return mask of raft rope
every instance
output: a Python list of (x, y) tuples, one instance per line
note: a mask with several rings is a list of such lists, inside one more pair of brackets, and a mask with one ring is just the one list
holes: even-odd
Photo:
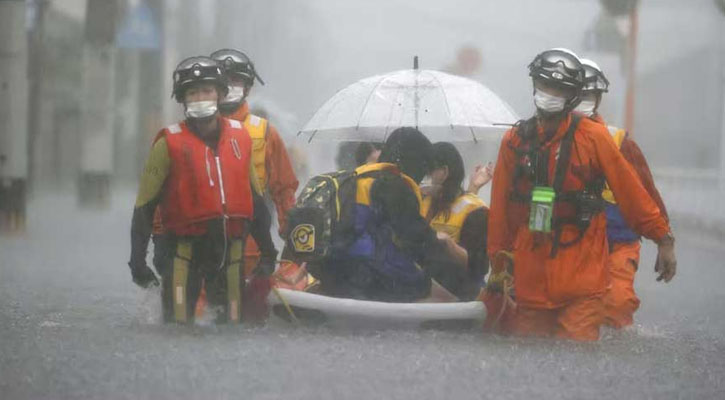
[(509, 305), (515, 310), (517, 306), (510, 293), (514, 286), (511, 279), (509, 277), (503, 281), (503, 303), (499, 312), (496, 318), (493, 323), (493, 327), (498, 327), (503, 316)]
[(299, 323), (299, 319), (296, 316), (291, 307), (287, 301), (282, 295), (277, 288), (273, 286), (272, 289), (275, 294), (282, 303), (284, 307), (290, 316), (293, 322), (297, 324)]
[[(517, 305), (511, 294), (514, 288), (513, 277), (505, 267), (498, 272), (492, 272), (488, 279), (487, 288), (498, 284), (500, 285), (503, 299), (502, 305), (495, 320), (493, 322), (492, 327), (498, 327), (502, 318), (509, 306), (515, 310)], [(513, 253), (506, 251), (500, 251), (497, 255), (503, 256), (513, 261)]]

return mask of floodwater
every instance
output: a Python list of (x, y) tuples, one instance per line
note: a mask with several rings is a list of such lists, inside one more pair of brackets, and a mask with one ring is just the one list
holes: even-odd
[(30, 203), (28, 228), (24, 236), (0, 236), (0, 399), (117, 399), (134, 398), (175, 399), (199, 398), (306, 399), (532, 399), (555, 398), (660, 399), (725, 398), (725, 276), (723, 247), (684, 232), (678, 234), (679, 274), (669, 286), (654, 282), (654, 245), (646, 244), (636, 286), (643, 302), (635, 327), (619, 332), (605, 330), (601, 342), (585, 344), (563, 341), (505, 338), (481, 334), (478, 330), (457, 332), (367, 329), (363, 331), (314, 327), (294, 328), (279, 320), (259, 329), (240, 326), (163, 326), (157, 322), (158, 308), (155, 295), (133, 286), (126, 263), (129, 252), (129, 227), (133, 196), (129, 190), (116, 195), (110, 212), (78, 211), (71, 196), (42, 197)]

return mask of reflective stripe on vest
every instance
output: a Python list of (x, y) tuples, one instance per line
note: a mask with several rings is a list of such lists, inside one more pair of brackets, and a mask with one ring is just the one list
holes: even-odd
[[(430, 225), (438, 232), (443, 232), (449, 235), (459, 244), (460, 238), (461, 230), (465, 221), (469, 214), (475, 210), (486, 207), (485, 202), (476, 195), (471, 193), (465, 193), (457, 198), (453, 203), (451, 207), (451, 211), (446, 220), (444, 212), (440, 212), (431, 220)], [(421, 210), (422, 215), (426, 216), (432, 203), (432, 198), (428, 196), (423, 199)]]
[[(625, 130), (610, 126), (607, 126), (608, 129), (618, 149), (620, 149), (624, 139), (626, 138), (627, 134)], [(606, 183), (602, 195), (603, 199), (612, 204), (617, 204), (613, 193)]]
[(171, 163), (164, 196), (161, 205), (163, 223), (165, 227), (179, 235), (193, 235), (205, 233), (198, 225), (199, 222), (222, 217), (250, 219), (253, 214), (252, 197), (249, 176), (249, 169), (251, 154), (251, 141), (239, 122), (220, 118), (222, 128), (216, 152), (210, 148), (182, 123), (178, 132), (164, 131)]
[(261, 186), (262, 190), (266, 190), (267, 184), (266, 157), (266, 137), (268, 126), (268, 121), (265, 119), (249, 113), (244, 121), (244, 126), (248, 132), (252, 140), (252, 156), (256, 174)]

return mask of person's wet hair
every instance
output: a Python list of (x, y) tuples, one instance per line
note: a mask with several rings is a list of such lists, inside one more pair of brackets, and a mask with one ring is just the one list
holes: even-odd
[(368, 158), (372, 152), (380, 149), (381, 145), (377, 143), (366, 142), (362, 142), (357, 146), (355, 153), (355, 160), (358, 167), (366, 163)]
[(386, 141), (382, 149), (378, 161), (396, 164), (402, 172), (412, 178), (416, 183), (420, 183), (424, 177), (428, 174), (432, 166), (432, 145), (428, 138), (418, 130), (412, 127), (402, 127), (393, 131)]
[(433, 196), (430, 209), (426, 218), (430, 220), (441, 212), (445, 213), (445, 220), (450, 214), (450, 207), (463, 191), (461, 186), (465, 176), (464, 163), (460, 154), (453, 144), (446, 142), (436, 142), (432, 147), (433, 164), (432, 169), (444, 167), (448, 167), (448, 175), (442, 185), (441, 189)]

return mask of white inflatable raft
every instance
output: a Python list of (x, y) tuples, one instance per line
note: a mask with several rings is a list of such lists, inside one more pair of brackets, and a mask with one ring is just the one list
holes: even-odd
[(484, 304), (480, 301), (440, 303), (394, 303), (337, 298), (288, 289), (279, 288), (271, 292), (268, 299), (271, 306), (279, 308), (289, 306), (293, 313), (298, 309), (314, 311), (324, 316), (324, 319), (373, 320), (407, 323), (420, 323), (438, 321), (477, 321), (485, 319), (486, 313)]

